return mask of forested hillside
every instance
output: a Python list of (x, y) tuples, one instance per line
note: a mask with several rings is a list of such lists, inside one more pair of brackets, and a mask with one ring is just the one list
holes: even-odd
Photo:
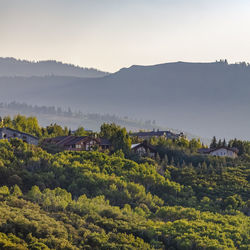
[[(27, 144), (17, 139), (0, 141), (0, 249), (7, 249), (249, 249), (249, 225), (250, 203), (249, 198), (250, 188), (249, 184), (250, 174), (250, 142), (235, 140), (230, 142), (242, 149), (237, 159), (211, 157), (197, 154), (197, 148), (201, 147), (199, 140), (188, 140), (184, 138), (176, 141), (153, 138), (151, 142), (159, 153), (155, 159), (137, 156), (128, 151), (131, 142), (125, 129), (114, 125), (103, 124), (100, 134), (111, 139), (114, 146), (113, 151), (101, 153), (97, 151), (85, 152), (62, 151), (52, 155), (39, 147)], [(55, 135), (69, 132), (57, 126), (35, 127), (35, 118), (30, 118), (28, 126), (21, 126), (25, 120), (9, 120), (10, 125), (35, 132), (41, 128), (40, 138)]]

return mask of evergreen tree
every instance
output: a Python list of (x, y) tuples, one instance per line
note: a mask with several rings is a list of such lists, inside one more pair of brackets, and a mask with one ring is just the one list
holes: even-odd
[(23, 195), (21, 190), (18, 185), (14, 185), (12, 192), (12, 195), (18, 197)]
[(126, 128), (122, 128), (119, 126), (113, 123), (111, 124), (103, 123), (100, 129), (100, 137), (106, 138), (109, 139), (112, 145), (113, 152), (114, 151), (116, 151), (120, 149), (126, 154), (128, 154), (131, 148), (131, 139), (128, 133), (127, 132)]
[(171, 166), (174, 166), (175, 164), (174, 157), (172, 157), (170, 163)]
[(159, 155), (159, 153), (157, 153), (155, 159), (157, 163), (160, 163), (161, 159)]
[(168, 165), (168, 157), (166, 153), (163, 160), (166, 165)]
[(215, 136), (214, 136), (210, 145), (210, 148), (216, 148), (217, 146), (217, 140)]

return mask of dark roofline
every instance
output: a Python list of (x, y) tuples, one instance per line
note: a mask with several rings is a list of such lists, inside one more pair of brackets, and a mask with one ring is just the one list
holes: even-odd
[(0, 128), (0, 130), (7, 129), (7, 130), (11, 130), (11, 131), (19, 133), (25, 135), (32, 137), (38, 140), (39, 140), (39, 138), (30, 134), (17, 130), (7, 127), (2, 127), (4, 128)]
[(50, 139), (51, 141), (51, 143), (55, 143), (56, 145), (63, 146), (70, 146), (75, 145), (83, 141), (85, 141), (89, 139), (91, 140), (95, 140), (98, 144), (99, 142), (98, 138), (95, 138), (91, 136), (78, 136), (70, 135), (68, 136), (62, 136), (51, 138), (48, 138), (48, 140)]
[(154, 131), (143, 131), (137, 132), (130, 134), (133, 136), (153, 136), (158, 135), (158, 136), (166, 134), (167, 135), (172, 134), (170, 135), (178, 136), (183, 135), (183, 132), (177, 133), (172, 132), (169, 130), (163, 131), (165, 130), (161, 131), (163, 130), (158, 130)]
[(105, 138), (96, 138), (92, 136), (78, 136), (71, 135), (67, 136), (60, 136), (52, 138), (46, 138), (42, 141), (49, 143), (53, 143), (57, 145), (67, 146), (74, 145), (83, 141), (88, 140), (86, 139), (94, 140), (101, 146), (111, 146), (111, 144), (109, 140)]
[(80, 137), (74, 137), (70, 140), (65, 142), (67, 143), (63, 144), (66, 146), (74, 145), (87, 139), (91, 137), (86, 136), (82, 136)]

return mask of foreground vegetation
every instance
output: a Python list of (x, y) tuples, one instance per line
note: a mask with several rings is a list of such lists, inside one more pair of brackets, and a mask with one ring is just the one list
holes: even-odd
[[(112, 141), (112, 151), (103, 153), (97, 151), (87, 152), (71, 152), (67, 151), (51, 154), (39, 147), (27, 144), (18, 139), (0, 140), (0, 249), (249, 249), (250, 245), (249, 239), (250, 189), (249, 181), (250, 177), (249, 143), (236, 140), (228, 142), (240, 149), (240, 156), (236, 160), (199, 155), (195, 152), (203, 145), (197, 140), (188, 141), (184, 138), (176, 141), (153, 138), (151, 142), (159, 153), (155, 159), (135, 155), (129, 150), (132, 142), (138, 142), (137, 138), (130, 138), (126, 130), (114, 125), (103, 124), (100, 134)], [(70, 133), (67, 129), (54, 124), (42, 129), (34, 118), (21, 117), (12, 119), (5, 118), (5, 123), (26, 132), (38, 133), (41, 137)], [(76, 133), (85, 134), (84, 129), (80, 128)]]
[[(28, 145), (16, 139), (9, 142), (4, 140), (0, 141), (0, 199), (0, 248), (9, 249), (136, 249), (249, 249), (249, 219), (246, 215), (249, 204), (247, 195), (249, 191), (248, 177), (249, 171), (249, 166), (229, 167), (212, 175), (208, 175), (204, 171), (199, 175), (200, 169), (193, 167), (192, 171), (182, 167), (167, 165), (164, 176), (158, 173), (159, 165), (152, 161), (139, 164), (127, 159), (98, 152), (63, 152), (52, 155), (34, 146)], [(207, 179), (202, 178), (207, 175)]]

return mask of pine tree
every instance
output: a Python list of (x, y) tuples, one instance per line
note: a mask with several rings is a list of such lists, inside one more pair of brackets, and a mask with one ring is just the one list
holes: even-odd
[(183, 159), (181, 166), (183, 169), (186, 165), (186, 164), (184, 160)]
[(171, 166), (174, 166), (175, 164), (174, 157), (172, 157), (170, 163)]
[(168, 158), (167, 154), (165, 154), (164, 160), (166, 164), (167, 165), (169, 161)]
[(161, 159), (159, 155), (159, 152), (158, 154), (157, 152), (156, 157), (155, 159), (157, 163), (160, 163)]
[(210, 148), (216, 148), (217, 146), (217, 140), (215, 136), (214, 136), (210, 145)]

